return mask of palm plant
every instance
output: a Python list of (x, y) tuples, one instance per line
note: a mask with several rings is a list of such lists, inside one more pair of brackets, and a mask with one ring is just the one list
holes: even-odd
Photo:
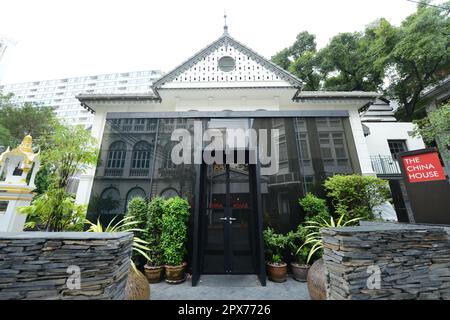
[[(126, 216), (113, 225), (113, 223), (116, 218), (112, 219), (105, 229), (98, 219), (96, 224), (90, 221), (86, 220), (86, 223), (90, 225), (88, 232), (145, 232), (145, 230), (135, 227), (142, 222), (135, 220), (135, 216)], [(147, 253), (150, 249), (145, 245), (148, 245), (148, 242), (134, 235), (132, 247), (134, 252), (143, 256), (144, 258), (149, 259)], [(131, 264), (134, 270), (137, 271), (136, 265), (131, 258)]]
[(333, 228), (344, 227), (353, 224), (358, 221), (362, 219), (361, 217), (355, 218), (349, 220), (345, 220), (347, 213), (342, 213), (336, 222), (332, 216), (329, 221), (322, 218), (317, 221), (311, 220), (306, 222), (304, 228), (309, 231), (306, 236), (305, 240), (302, 246), (297, 250), (296, 255), (300, 254), (302, 249), (305, 247), (310, 247), (309, 253), (306, 261), (308, 265), (312, 257), (317, 251), (323, 249), (323, 242), (320, 233), (320, 228)]

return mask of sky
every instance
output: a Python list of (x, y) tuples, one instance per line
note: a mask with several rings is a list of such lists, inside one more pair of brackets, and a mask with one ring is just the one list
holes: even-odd
[(331, 37), (341, 32), (361, 31), (369, 23), (381, 17), (385, 18), (393, 24), (399, 25), (404, 18), (415, 11), (417, 4), (404, 0), (279, 0), (275, 1), (259, 0), (167, 0), (159, 1), (129, 0), (123, 1), (105, 0), (0, 0), (0, 35), (6, 35), (17, 43), (7, 50), (1, 64), (0, 83), (12, 83), (108, 73), (155, 69), (168, 72), (208, 45), (222, 35), (225, 10), (230, 35), (267, 58), (283, 48), (291, 45), (299, 32), (305, 30), (316, 35), (318, 47), (324, 47)]

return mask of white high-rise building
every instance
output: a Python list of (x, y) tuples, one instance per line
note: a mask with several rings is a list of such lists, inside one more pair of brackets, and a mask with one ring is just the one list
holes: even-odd
[(151, 87), (152, 83), (162, 76), (162, 72), (158, 70), (145, 70), (139, 71), (94, 75), (61, 79), (47, 80), (9, 84), (0, 84), (0, 90), (3, 94), (14, 93), (13, 101), (18, 104), (29, 102), (54, 107), (57, 117), (65, 121), (70, 124), (82, 124), (89, 128), (93, 119), (93, 115), (83, 108), (75, 96), (82, 93), (99, 94), (122, 93), (142, 93), (151, 92)]

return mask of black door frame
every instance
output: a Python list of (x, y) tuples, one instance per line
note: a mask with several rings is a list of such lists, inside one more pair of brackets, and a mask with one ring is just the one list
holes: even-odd
[[(255, 271), (262, 286), (266, 286), (266, 272), (264, 260), (263, 225), (262, 202), (260, 183), (260, 164), (258, 156), (258, 150), (255, 150), (256, 156), (256, 165), (249, 165), (249, 175), (253, 175), (254, 179), (249, 180), (250, 187), (250, 191), (254, 205), (255, 214), (251, 215), (256, 218), (251, 227), (255, 233), (255, 240), (253, 250), (255, 251), (252, 256), (254, 260)], [(202, 204), (205, 203), (205, 187), (207, 164), (197, 164), (196, 169), (195, 198), (193, 246), (192, 275), (192, 287), (197, 285), (202, 273), (203, 259), (203, 250), (202, 246), (204, 242), (204, 235), (202, 222), (200, 214)], [(229, 183), (227, 183), (227, 200), (229, 205)], [(230, 245), (230, 239), (226, 239), (225, 245)], [(229, 176), (227, 173), (227, 182), (229, 182)], [(225, 214), (228, 216), (232, 213), (229, 212)], [(231, 252), (231, 250), (226, 250), (226, 252)], [(226, 207), (231, 207), (227, 205)]]

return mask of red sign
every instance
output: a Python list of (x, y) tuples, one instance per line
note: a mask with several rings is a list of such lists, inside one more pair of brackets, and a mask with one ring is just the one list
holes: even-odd
[(437, 152), (432, 152), (430, 153), (426, 153), (415, 155), (402, 157), (403, 164), (406, 171), (406, 174), (410, 183), (422, 182), (440, 180), (444, 180), (446, 179), (443, 168), (439, 159)]

